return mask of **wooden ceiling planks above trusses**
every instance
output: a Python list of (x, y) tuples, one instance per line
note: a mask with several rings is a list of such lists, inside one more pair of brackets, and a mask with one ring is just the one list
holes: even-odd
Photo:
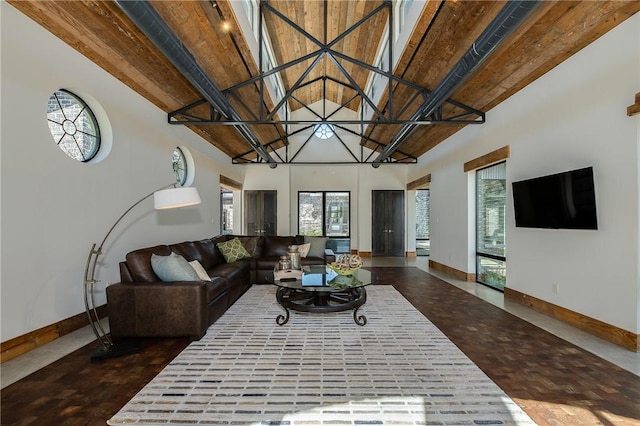
[[(351, 27), (372, 13), (374, 14), (331, 48), (347, 56), (368, 64), (373, 64), (378, 46), (384, 33), (385, 25), (388, 20), (388, 8), (381, 7), (382, 1), (349, 1), (341, 0), (294, 2), (296, 1), (272, 0), (264, 10), (264, 21), (271, 38), (275, 58), (278, 64), (289, 63), (310, 53), (318, 51), (320, 47), (285, 20), (283, 16), (287, 18), (324, 45), (329, 45)], [(321, 80), (294, 95), (299, 102), (290, 102), (290, 108), (294, 111), (305, 105), (310, 105), (324, 98), (340, 105), (344, 104), (357, 93), (353, 90), (331, 81), (325, 86)], [(333, 62), (325, 56), (302, 82), (310, 82), (326, 76), (349, 85), (349, 81)], [(337, 61), (361, 88), (365, 87), (370, 71), (339, 58)], [(282, 79), (285, 87), (291, 88), (312, 63), (313, 58), (288, 69), (282, 73)], [(356, 112), (361, 102), (351, 102), (348, 107)], [(327, 21), (325, 34), (325, 18)], [(379, 12), (373, 13), (379, 8)]]
[[(167, 113), (188, 105), (202, 97), (189, 82), (126, 16), (114, 2), (82, 0), (60, 1), (38, 0), (31, 1), (9, 0), (12, 5)], [(639, 1), (543, 1), (531, 15), (451, 97), (485, 113), (640, 10)], [(393, 73), (430, 91), (437, 85), (503, 6), (503, 1), (429, 0), (425, 6), (414, 30)], [(226, 89), (260, 73), (228, 0), (212, 1), (153, 1), (153, 6), (219, 88)], [(319, 48), (271, 11), (264, 14), (277, 62), (283, 64)], [(372, 64), (388, 15), (383, 11), (334, 46), (336, 50), (366, 63)], [(325, 44), (325, 3), (320, 1), (272, 0), (268, 3)], [(378, 0), (361, 1), (327, 0), (327, 41), (331, 40), (381, 4)], [(232, 127), (219, 125), (201, 125), (189, 127), (231, 158), (251, 151), (250, 147)], [(401, 151), (417, 157), (428, 151), (462, 128), (458, 125), (431, 125), (419, 127), (401, 147)], [(288, 104), (293, 110), (326, 97), (341, 105), (353, 96), (354, 90), (329, 81), (325, 89), (321, 83), (305, 85)], [(251, 84), (237, 91), (237, 99), (230, 99), (243, 118), (251, 115), (243, 105), (259, 110), (259, 84)], [(409, 116), (423, 100), (413, 96), (414, 89), (396, 84), (393, 91), (394, 111), (409, 103), (403, 116)], [(348, 83), (335, 65), (325, 58), (317, 68), (311, 71), (304, 81), (326, 76)], [(284, 135), (280, 125), (249, 126), (264, 145)], [(398, 125), (370, 125), (366, 133), (376, 140), (387, 144), (398, 130)], [(362, 89), (369, 78), (368, 72), (345, 60), (338, 60)], [(281, 73), (285, 88), (290, 88), (306, 68), (301, 64)], [(384, 110), (388, 99), (386, 91), (378, 106)], [(263, 100), (267, 109), (273, 108), (273, 102), (266, 95)], [(346, 106), (354, 110), (359, 107), (359, 100)], [(223, 21), (229, 25), (228, 31), (222, 28)]]
[[(247, 47), (240, 48), (240, 44), (245, 43), (241, 33), (231, 23), (231, 17), (227, 18), (225, 14), (232, 13), (227, 7), (223, 11), (218, 3), (206, 1), (156, 1), (151, 3), (162, 19), (188, 49), (214, 84), (221, 90), (231, 87), (250, 79), (254, 75), (258, 74), (258, 68), (251, 56)], [(198, 126), (208, 130), (214, 135), (222, 130), (221, 127), (227, 127), (226, 132), (231, 133), (234, 137), (224, 139), (218, 142), (227, 149), (231, 148), (234, 155), (252, 151), (244, 141), (234, 134), (233, 128), (226, 126)], [(260, 101), (259, 90), (255, 84), (237, 90), (237, 94), (244, 104), (259, 109)], [(256, 136), (264, 143), (279, 139), (282, 130), (275, 126), (249, 126)], [(242, 104), (231, 96), (229, 100), (243, 119), (251, 120), (251, 112), (245, 110)], [(273, 106), (267, 97), (268, 106)]]

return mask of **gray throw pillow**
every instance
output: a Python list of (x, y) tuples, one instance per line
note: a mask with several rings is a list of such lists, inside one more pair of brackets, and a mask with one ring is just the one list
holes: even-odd
[(197, 273), (184, 257), (173, 252), (168, 256), (159, 256), (155, 254), (152, 254), (151, 259), (151, 265), (154, 272), (163, 282), (186, 281), (201, 281)]
[(327, 237), (316, 237), (304, 236), (304, 243), (310, 243), (310, 246), (307, 257), (324, 257), (326, 245)]

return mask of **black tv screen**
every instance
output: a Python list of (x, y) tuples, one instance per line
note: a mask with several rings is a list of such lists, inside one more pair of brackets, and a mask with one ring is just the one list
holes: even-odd
[(593, 230), (597, 229), (597, 220), (593, 168), (589, 167), (565, 172), (512, 183), (516, 227), (563, 229), (584, 229)]

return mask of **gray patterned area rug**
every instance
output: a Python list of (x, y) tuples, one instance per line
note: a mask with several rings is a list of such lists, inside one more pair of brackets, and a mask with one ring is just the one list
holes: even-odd
[(319, 314), (293, 312), (287, 325), (278, 326), (274, 319), (283, 312), (275, 300), (275, 286), (255, 285), (208, 330), (205, 337), (191, 344), (109, 421), (109, 425), (221, 424), (226, 425), (529, 425), (535, 424), (519, 407), (442, 333), (391, 286), (371, 286), (367, 288), (368, 300), (359, 312), (367, 316), (368, 322), (365, 326), (355, 325), (351, 312)]

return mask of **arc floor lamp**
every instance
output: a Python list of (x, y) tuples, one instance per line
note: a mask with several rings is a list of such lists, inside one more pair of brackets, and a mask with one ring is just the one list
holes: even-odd
[(146, 195), (131, 206), (118, 218), (108, 231), (100, 244), (93, 244), (87, 259), (84, 277), (84, 301), (89, 323), (97, 339), (101, 346), (92, 354), (92, 359), (99, 359), (119, 356), (137, 351), (139, 345), (131, 342), (121, 342), (115, 343), (102, 326), (95, 303), (94, 291), (95, 285), (100, 281), (95, 279), (95, 274), (99, 256), (103, 254), (104, 245), (110, 235), (115, 228), (130, 211), (149, 197), (154, 196), (154, 208), (158, 210), (178, 208), (200, 204), (201, 200), (196, 187), (181, 187), (176, 183), (172, 183)]

